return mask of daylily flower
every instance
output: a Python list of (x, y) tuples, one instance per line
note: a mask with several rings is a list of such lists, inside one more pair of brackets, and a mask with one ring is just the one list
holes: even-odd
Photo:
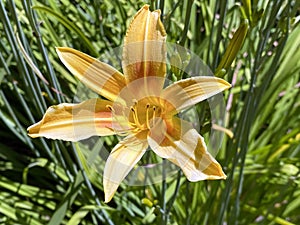
[(208, 76), (200, 76), (181, 80), (172, 84), (164, 89), (166, 70), (166, 32), (160, 20), (160, 10), (151, 12), (147, 4), (138, 11), (130, 25), (124, 41), (122, 64), (123, 74), (109, 65), (76, 50), (65, 47), (57, 48), (57, 52), (64, 65), (89, 88), (105, 98), (91, 99), (78, 104), (70, 104), (66, 103), (49, 107), (41, 121), (29, 127), (28, 132), (31, 137), (44, 137), (54, 139), (60, 139), (68, 141), (78, 141), (93, 136), (120, 135), (127, 136), (113, 148), (106, 162), (104, 170), (103, 181), (105, 196), (105, 202), (109, 202), (122, 181), (141, 158), (149, 147), (158, 155), (169, 160), (180, 167), (189, 181), (196, 181), (208, 179), (225, 179), (226, 177), (219, 164), (208, 151), (203, 137), (197, 132), (189, 122), (183, 120), (176, 116), (179, 112), (224, 90), (229, 88), (230, 84), (221, 79)]

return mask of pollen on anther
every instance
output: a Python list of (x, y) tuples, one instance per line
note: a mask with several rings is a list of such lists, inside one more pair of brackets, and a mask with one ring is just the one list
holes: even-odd
[(106, 108), (110, 111), (112, 112), (113, 110), (112, 106), (110, 105), (106, 105)]
[(137, 105), (137, 102), (139, 102), (135, 99), (134, 99), (131, 101), (135, 104), (133, 105)]

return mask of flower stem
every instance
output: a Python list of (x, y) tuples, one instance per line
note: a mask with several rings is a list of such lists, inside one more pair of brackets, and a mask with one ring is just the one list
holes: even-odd
[(167, 213), (166, 212), (166, 200), (165, 198), (167, 186), (166, 181), (166, 160), (164, 159), (163, 158), (162, 175), (162, 190), (161, 201), (162, 217), (161, 224), (163, 225), (167, 225), (168, 217)]
[(189, 0), (187, 1), (186, 12), (184, 28), (181, 40), (180, 39), (179, 45), (184, 46), (186, 40), (189, 27), (190, 22), (191, 10), (193, 4), (193, 0)]
[(176, 182), (175, 190), (172, 197), (171, 198), (169, 202), (168, 207), (166, 211), (166, 214), (169, 215), (170, 211), (172, 208), (177, 196), (178, 196), (178, 194), (180, 186), (181, 183), (180, 183), (182, 172), (181, 174), (181, 170), (178, 170)]

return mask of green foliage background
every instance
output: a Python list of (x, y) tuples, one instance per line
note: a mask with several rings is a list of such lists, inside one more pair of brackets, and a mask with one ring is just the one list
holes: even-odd
[[(0, 139), (0, 224), (119, 224), (231, 224), (300, 224), (300, 102), (299, 98), (300, 76), (300, 50), (299, 1), (276, 0), (212, 1), (200, 0), (174, 1), (168, 0), (154, 1), (121, 1), (99, 0), (93, 1), (43, 0), (39, 1), (23, 0), (14, 1), (0, 0), (0, 7)], [(224, 94), (227, 102), (226, 127), (234, 133), (234, 138), (226, 136), (217, 158), (228, 177), (226, 181), (210, 181), (190, 183), (180, 174), (169, 181), (144, 187), (132, 187), (122, 184), (113, 200), (107, 205), (103, 203), (102, 175), (89, 166), (89, 158), (86, 153), (84, 144), (28, 138), (26, 128), (39, 120), (50, 105), (72, 101), (76, 91), (77, 81), (62, 65), (55, 51), (55, 46), (69, 46), (96, 57), (104, 58), (113, 48), (120, 46), (131, 18), (141, 6), (147, 3), (153, 9), (160, 8), (163, 13), (163, 21), (168, 34), (168, 42), (179, 43), (195, 53), (215, 72), (235, 31), (247, 18), (249, 29), (243, 45), (231, 66), (221, 75), (234, 86)], [(104, 139), (105, 147), (111, 149), (116, 142), (116, 137)], [(94, 151), (100, 151), (102, 143), (96, 139)], [(198, 105), (199, 111), (203, 105)]]

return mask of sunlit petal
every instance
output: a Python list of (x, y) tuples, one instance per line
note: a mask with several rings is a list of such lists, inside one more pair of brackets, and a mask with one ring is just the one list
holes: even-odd
[(140, 134), (129, 136), (122, 140), (119, 144), (114, 147), (109, 156), (106, 162), (104, 171), (103, 180), (104, 189), (105, 195), (105, 202), (109, 202), (113, 196), (117, 189), (120, 184), (127, 175), (141, 158), (144, 154), (148, 146), (146, 135), (146, 133), (140, 133)]
[(65, 47), (57, 48), (57, 52), (61, 60), (68, 69), (83, 83), (88, 87), (97, 93), (105, 97), (110, 100), (114, 101), (118, 95), (120, 91), (125, 85), (125, 80), (123, 75), (115, 69), (109, 65), (99, 61), (96, 59), (88, 55), (74, 49)]
[(192, 181), (196, 181), (210, 179), (225, 179), (226, 177), (219, 164), (207, 150), (203, 137), (187, 122), (175, 117), (166, 122), (162, 120), (152, 129), (148, 138), (148, 142), (153, 151), (161, 157), (169, 160), (181, 168), (188, 180)]
[(65, 103), (58, 105), (49, 107), (41, 121), (31, 126), (27, 129), (29, 136), (34, 138), (39, 137), (44, 137), (52, 139), (59, 139), (69, 141), (76, 141), (88, 138), (95, 135), (101, 136), (112, 135), (115, 133), (112, 129), (113, 125), (111, 114), (111, 112), (106, 106), (113, 104), (109, 101), (98, 99), (91, 99), (86, 101), (79, 104), (71, 104)]
[(152, 104), (156, 104), (156, 105), (160, 103), (159, 99), (162, 92), (162, 89), (158, 87), (164, 82), (164, 78), (154, 77), (148, 77), (144, 79), (140, 79), (133, 81), (124, 88), (122, 90), (119, 94), (119, 98), (114, 102), (125, 105), (130, 106), (134, 105), (135, 102), (144, 99), (143, 103), (145, 103), (143, 107), (146, 108), (147, 103)]
[(165, 77), (166, 71), (166, 66), (165, 62), (166, 58), (166, 48), (165, 43), (166, 37), (166, 33), (162, 23), (160, 19), (161, 10), (158, 10), (151, 12), (148, 5), (146, 5), (141, 9), (139, 10), (132, 21), (128, 30), (124, 41), (122, 65), (127, 84), (135, 80), (149, 76)]
[(173, 107), (167, 110), (172, 114), (175, 114), (184, 109), (195, 104), (211, 97), (231, 87), (229, 83), (222, 79), (214, 77), (206, 76), (199, 76), (178, 81), (164, 89), (162, 93), (162, 98), (168, 101)]

